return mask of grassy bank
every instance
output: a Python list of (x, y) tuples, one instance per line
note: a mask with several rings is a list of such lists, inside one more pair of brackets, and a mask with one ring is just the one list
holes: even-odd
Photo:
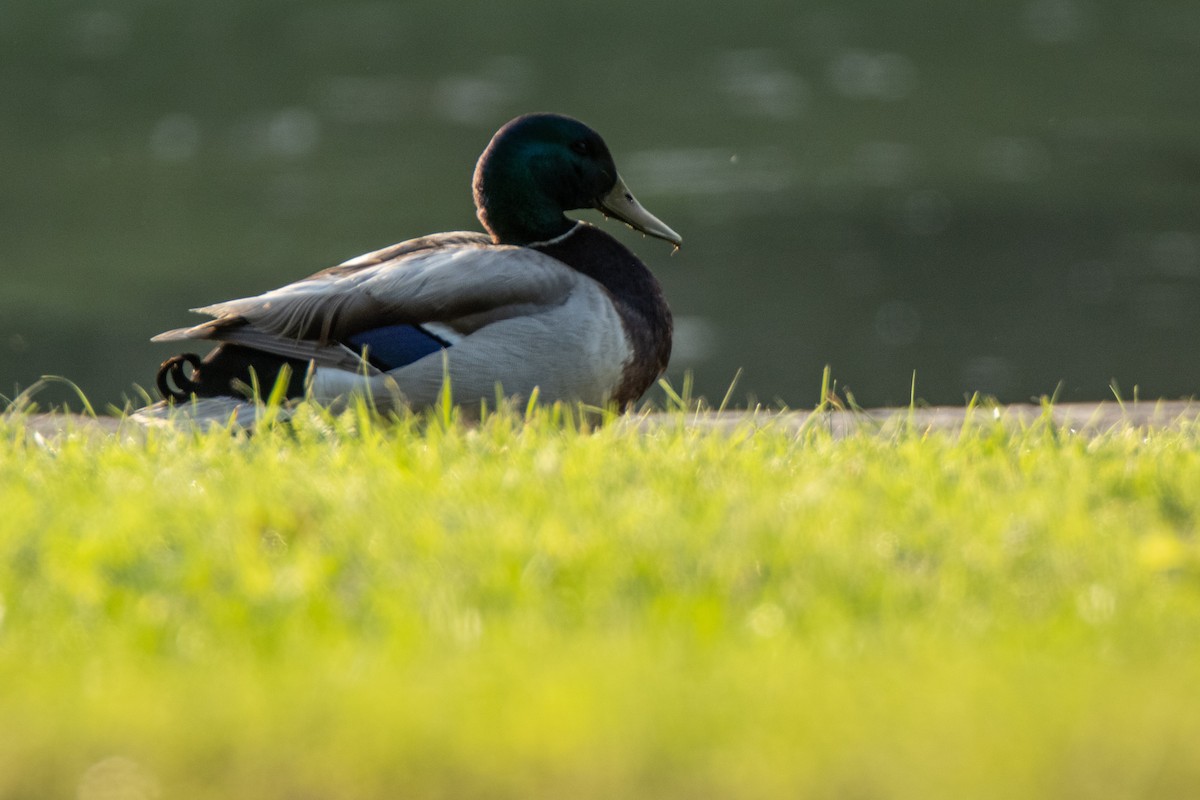
[(476, 427), (416, 420), (385, 426), (351, 415), (336, 423), (314, 418), (249, 439), (150, 432), (144, 440), (83, 435), (40, 442), (9, 419), (0, 439), (0, 798), (93, 797), (118, 784), (132, 797), (233, 798), (689, 797), (1026, 798), (1184, 797), (1200, 782), (1200, 429), (1184, 424), (1151, 435), (1127, 428), (1084, 439), (1038, 423), (1017, 431), (982, 423), (963, 433), (830, 436), (771, 427), (714, 434), (678, 424), (640, 432), (622, 423), (581, 431), (544, 413), (527, 422), (501, 414)]

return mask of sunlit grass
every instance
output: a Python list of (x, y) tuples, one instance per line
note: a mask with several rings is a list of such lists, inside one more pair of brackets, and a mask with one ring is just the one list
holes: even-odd
[(494, 415), (475, 426), (431, 416), (382, 424), (367, 414), (302, 413), (294, 424), (240, 436), (153, 431), (134, 437), (71, 434), (48, 442), (28, 435), (19, 417), (0, 426), (0, 798), (99, 796), (107, 780), (165, 798), (705, 797), (1024, 798), (1184, 797), (1200, 783), (1200, 430), (1184, 423), (1157, 434), (1125, 428), (1084, 439), (1039, 423), (1020, 431), (981, 421), (962, 433), (864, 433), (836, 441), (814, 425), (800, 432), (766, 422), (719, 434), (689, 426), (683, 413), (658, 425), (587, 424), (538, 410)]

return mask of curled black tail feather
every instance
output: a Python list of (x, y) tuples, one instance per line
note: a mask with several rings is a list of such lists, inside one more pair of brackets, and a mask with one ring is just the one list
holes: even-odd
[(266, 400), (275, 384), (281, 377), (283, 367), (288, 367), (286, 397), (290, 399), (304, 396), (309, 361), (274, 355), (243, 346), (225, 343), (212, 350), (202, 361), (195, 353), (177, 354), (162, 363), (156, 375), (156, 385), (163, 399), (186, 403), (194, 397), (232, 397), (242, 399), (253, 396), (252, 387), (257, 387), (259, 399)]
[(169, 358), (161, 364), (156, 375), (156, 384), (159, 391), (164, 400), (174, 400), (178, 402), (188, 401), (197, 391), (199, 384), (186, 374), (184, 368), (186, 364), (190, 368), (192, 375), (196, 374), (200, 367), (201, 363), (200, 357), (194, 353), (182, 353)]

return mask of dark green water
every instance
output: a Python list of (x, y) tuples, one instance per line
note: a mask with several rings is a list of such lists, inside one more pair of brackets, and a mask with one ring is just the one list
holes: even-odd
[(428, 232), (476, 227), (468, 187), (474, 160), (498, 124), (525, 110), (556, 110), (583, 118), (605, 135), (628, 182), (645, 205), (685, 236), (683, 252), (619, 231), (662, 278), (681, 324), (672, 377), (692, 369), (699, 392), (720, 398), (739, 366), (746, 370), (735, 397), (812, 405), (825, 363), (863, 404), (906, 402), (914, 369), (920, 398), (955, 403), (976, 389), (1010, 402), (1055, 391), (1070, 399), (1105, 399), (1111, 378), (1145, 396), (1192, 395), (1200, 379), (1200, 41), (1200, 3), (1039, 0), (969, 4), (947, 0), (742, 3), (334, 3), (252, 0), (67, 2), (8, 0), (0, 8), (0, 394), (10, 396), (45, 373), (70, 377), (101, 405), (134, 395), (171, 349), (147, 343), (153, 333), (191, 321), (186, 308), (268, 289), (364, 251)]

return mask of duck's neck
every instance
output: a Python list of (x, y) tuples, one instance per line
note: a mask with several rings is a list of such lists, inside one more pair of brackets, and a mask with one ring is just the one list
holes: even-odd
[(476, 169), (473, 185), (478, 218), (497, 243), (519, 245), (548, 241), (569, 231), (576, 223), (565, 216), (562, 203), (536, 182), (524, 159), (516, 158), (510, 154), (489, 149), (481, 158)]

